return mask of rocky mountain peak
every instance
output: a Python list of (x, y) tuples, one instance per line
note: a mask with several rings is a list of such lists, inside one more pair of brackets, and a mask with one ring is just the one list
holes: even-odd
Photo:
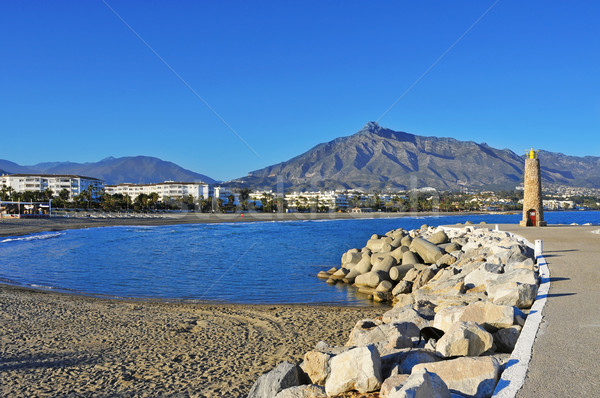
[(374, 133), (376, 134), (380, 132), (383, 128), (376, 122), (375, 121), (371, 121), (367, 123), (366, 123), (362, 129), (361, 128), (361, 132), (366, 133), (366, 132), (370, 133)]
[[(286, 190), (348, 189), (383, 190), (409, 189), (427, 187), (443, 190), (484, 189), (513, 189), (522, 182), (524, 162), (522, 157), (507, 149), (501, 150), (482, 144), (434, 136), (419, 136), (382, 127), (377, 122), (371, 121), (355, 134), (341, 137), (327, 143), (319, 144), (310, 150), (287, 161), (251, 172), (245, 182), (253, 189), (276, 189), (278, 181), (283, 181)], [(600, 162), (600, 158), (583, 158), (549, 154), (544, 156), (542, 167), (542, 177), (545, 182), (582, 187), (600, 186)]]

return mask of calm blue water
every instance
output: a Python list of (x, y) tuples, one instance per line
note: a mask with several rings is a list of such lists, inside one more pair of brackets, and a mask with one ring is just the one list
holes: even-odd
[[(373, 233), (382, 233), (401, 227), (407, 229), (419, 228), (424, 223), (430, 225), (453, 224), (458, 222), (517, 223), (522, 215), (498, 215), (400, 218), (390, 219), (306, 221), (204, 224), (149, 227), (110, 227), (37, 234), (25, 237), (5, 238), (0, 241), (0, 281), (22, 285), (43, 287), (88, 294), (142, 298), (209, 300), (243, 303), (332, 303), (346, 305), (370, 305), (355, 289), (337, 285), (333, 287), (316, 278), (318, 271), (334, 266), (339, 266), (341, 255), (350, 248), (361, 247)], [(600, 212), (558, 212), (544, 214), (548, 224), (591, 222), (600, 225)]]

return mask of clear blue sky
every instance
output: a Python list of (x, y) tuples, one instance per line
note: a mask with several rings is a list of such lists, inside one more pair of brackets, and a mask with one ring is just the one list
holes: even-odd
[[(0, 134), (2, 138), (0, 157), (27, 165), (45, 161), (97, 161), (108, 156), (153, 155), (217, 179), (228, 180), (300, 154), (319, 143), (355, 133), (368, 121), (376, 120), (493, 5), (495, 1), (416, 2), (412, 1), (264, 2), (232, 1), (84, 1), (30, 1), (3, 2), (0, 14)], [(520, 153), (531, 146), (572, 155), (600, 155), (600, 3), (593, 1), (527, 1), (501, 0), (379, 121), (382, 126), (421, 135), (443, 136), (480, 142)], [(215, 110), (256, 153), (249, 149), (196, 95), (194, 91)], [(172, 71), (117, 17), (106, 3), (171, 67)]]

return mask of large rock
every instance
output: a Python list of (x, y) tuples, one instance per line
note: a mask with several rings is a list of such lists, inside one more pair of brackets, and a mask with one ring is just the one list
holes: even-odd
[(515, 310), (513, 306), (498, 305), (488, 301), (486, 302), (481, 301), (469, 304), (464, 310), (459, 320), (467, 322), (470, 321), (474, 322), (480, 325), (489, 332), (492, 333), (499, 329), (506, 328), (513, 325), (515, 318)]
[(396, 294), (398, 295), (394, 295), (394, 307), (402, 307), (408, 305), (413, 305), (415, 302), (414, 298), (412, 294)]
[(408, 379), (398, 388), (392, 391), (388, 394), (388, 398), (451, 398), (451, 394), (446, 384), (439, 376), (424, 369), (412, 373)]
[[(484, 263), (478, 268), (468, 273), (464, 278), (465, 286), (469, 289), (479, 286), (485, 286), (486, 282), (490, 280), (495, 280), (499, 276), (497, 273), (489, 271), (492, 266), (490, 263)], [(496, 267), (500, 267), (497, 264)]]
[(462, 246), (459, 243), (455, 242), (449, 242), (451, 243), (439, 244), (438, 247), (439, 247), (446, 251), (447, 253), (451, 253), (456, 251), (461, 250)]
[(422, 349), (412, 349), (403, 356), (401, 358), (397, 366), (398, 373), (403, 373), (410, 374), (415, 366), (419, 364), (435, 362), (439, 361), (441, 359), (433, 352), (428, 350)]
[(324, 387), (315, 385), (304, 385), (300, 386), (293, 387), (283, 390), (276, 395), (275, 398), (326, 398), (327, 396), (326, 392)]
[(413, 290), (416, 290), (420, 288), (426, 284), (435, 276), (438, 271), (437, 269), (430, 267), (427, 268), (421, 271), (413, 283)]
[(436, 261), (436, 265), (442, 268), (448, 267), (449, 266), (453, 264), (457, 261), (457, 259), (454, 255), (447, 253), (446, 253)]
[(318, 350), (305, 352), (303, 363), (301, 365), (302, 370), (308, 375), (312, 383), (319, 385), (324, 385), (327, 378), (330, 372), (330, 368), (329, 361), (335, 354)]
[(402, 386), (410, 376), (410, 374), (396, 374), (391, 376), (384, 380), (380, 389), (379, 397), (383, 398), (387, 398), (392, 391), (394, 391)]
[(413, 373), (426, 369), (429, 372), (437, 374), (446, 384), (451, 393), (459, 394), (465, 397), (482, 398), (491, 396), (495, 388), (500, 372), (500, 366), (498, 360), (493, 357), (479, 357), (475, 358), (465, 357), (456, 359), (417, 365), (413, 369)]
[(421, 316), (411, 305), (406, 305), (402, 307), (396, 307), (389, 310), (382, 315), (382, 321), (389, 324), (407, 322), (412, 323), (416, 325), (418, 329), (429, 326), (429, 321)]
[(414, 323), (410, 322), (383, 324), (379, 321), (375, 320), (361, 320), (355, 325), (345, 346), (365, 346), (374, 344), (380, 353), (399, 348), (412, 347), (412, 338), (419, 336), (419, 329)]
[(499, 285), (509, 282), (516, 282), (526, 284), (538, 284), (538, 277), (537, 273), (528, 269), (522, 268), (518, 268), (514, 269), (508, 269), (505, 273), (497, 275), (498, 276), (489, 282)]
[(493, 336), (474, 322), (462, 322), (460, 321), (451, 326), (438, 341), (436, 345), (436, 351), (444, 357), (473, 356), (478, 356), (492, 348), (493, 342)]
[(411, 250), (416, 252), (422, 258), (424, 262), (430, 264), (434, 264), (439, 259), (443, 256), (444, 252), (442, 249), (430, 242), (424, 239), (418, 237), (412, 240), (410, 247)]
[(288, 388), (300, 385), (302, 377), (302, 371), (299, 367), (288, 362), (282, 362), (274, 369), (269, 372), (264, 374), (259, 377), (252, 387), (248, 395), (248, 398), (273, 398), (281, 391)]
[(417, 278), (422, 270), (415, 268), (413, 263), (413, 268), (409, 269), (403, 278), (401, 279), (403, 280), (411, 282), (414, 282)]
[(361, 393), (371, 392), (379, 389), (382, 381), (381, 376), (381, 364), (379, 354), (376, 348), (373, 345), (364, 347), (357, 347), (334, 357), (330, 360), (331, 372), (325, 384), (325, 389), (328, 396), (340, 394), (348, 391), (355, 390)]
[(403, 294), (410, 294), (412, 291), (413, 286), (413, 282), (411, 282), (404, 280), (402, 280), (398, 282), (398, 283), (392, 290), (392, 292), (393, 296), (397, 296)]
[(511, 327), (499, 330), (493, 334), (494, 342), (497, 348), (497, 352), (512, 353), (520, 335), (522, 329), (520, 325), (516, 325)]
[(537, 295), (538, 288), (537, 284), (526, 284), (515, 282), (509, 282), (496, 286), (493, 290), (494, 294), (490, 297), (495, 304), (514, 306), (521, 309), (526, 309), (531, 308)]
[(435, 315), (433, 322), (433, 327), (446, 331), (448, 331), (452, 325), (459, 321), (466, 307), (467, 306), (448, 306), (440, 309)]

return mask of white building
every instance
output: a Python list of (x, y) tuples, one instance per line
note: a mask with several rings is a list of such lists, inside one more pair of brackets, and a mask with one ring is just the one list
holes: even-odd
[(138, 195), (143, 194), (149, 195), (155, 193), (159, 195), (159, 200), (162, 201), (166, 198), (182, 198), (191, 195), (195, 200), (213, 198), (222, 199), (224, 203), (228, 203), (228, 198), (232, 195), (234, 195), (234, 203), (236, 206), (239, 202), (238, 196), (232, 193), (228, 188), (218, 186), (214, 187), (206, 183), (165, 181), (161, 183), (137, 184), (126, 183), (115, 185), (107, 185), (104, 190), (110, 194), (117, 194), (128, 195), (134, 200)]
[(12, 174), (0, 176), (0, 186), (10, 187), (16, 192), (24, 192), (26, 191), (43, 192), (50, 189), (55, 197), (65, 188), (69, 193), (69, 199), (71, 199), (92, 186), (95, 199), (104, 187), (104, 183), (101, 179), (76, 175), (33, 174)]
[(308, 207), (316, 205), (321, 206), (325, 206), (332, 210), (337, 208), (344, 209), (348, 207), (348, 201), (346, 196), (340, 193), (333, 191), (317, 191), (315, 192), (295, 192), (285, 195), (285, 199), (287, 202), (289, 208), (304, 207)]
[(543, 203), (544, 209), (549, 210), (555, 210), (574, 209), (575, 205), (574, 201), (566, 200), (560, 200), (552, 199), (550, 200), (543, 200)]
[(133, 199), (142, 194), (148, 195), (155, 193), (159, 195), (159, 200), (162, 201), (166, 198), (182, 198), (191, 194), (195, 201), (201, 197), (206, 198), (210, 197), (212, 192), (208, 184), (203, 183), (183, 182), (166, 181), (161, 183), (135, 184), (129, 183), (125, 183), (114, 185), (107, 185), (104, 190), (110, 194), (118, 194), (127, 195)]

